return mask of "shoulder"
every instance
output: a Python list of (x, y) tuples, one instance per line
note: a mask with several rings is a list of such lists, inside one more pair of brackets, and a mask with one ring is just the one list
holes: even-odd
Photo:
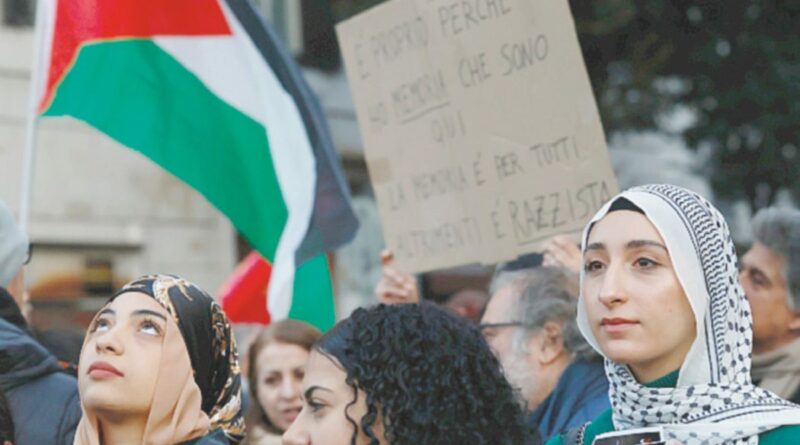
[[(613, 431), (612, 410), (608, 409), (603, 412), (587, 425), (583, 439), (583, 444), (591, 444), (595, 437), (600, 434), (611, 431)], [(565, 444), (563, 437), (566, 433), (562, 433), (551, 438), (545, 445), (572, 445), (570, 444)]]
[(64, 374), (54, 373), (39, 378), (17, 387), (6, 393), (11, 410), (19, 443), (26, 443), (20, 437), (33, 439), (30, 443), (72, 443), (72, 438), (82, 414), (76, 378)]
[(21, 400), (39, 403), (43, 400), (48, 402), (49, 405), (60, 405), (59, 407), (68, 406), (76, 402), (78, 391), (77, 380), (73, 377), (60, 372), (54, 372), (34, 379), (7, 392), (7, 396), (11, 399)]
[(780, 427), (762, 434), (759, 437), (759, 445), (774, 445), (792, 443), (800, 443), (800, 425), (789, 425)]

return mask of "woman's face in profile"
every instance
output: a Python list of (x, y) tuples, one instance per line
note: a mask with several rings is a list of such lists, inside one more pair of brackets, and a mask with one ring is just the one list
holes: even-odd
[(694, 340), (696, 333), (694, 316), (688, 300), (675, 272), (665, 243), (652, 223), (641, 213), (624, 210), (609, 213), (594, 225), (588, 238), (584, 255), (585, 276), (582, 291), (586, 312), (592, 331), (604, 354), (612, 361), (628, 365), (639, 380), (645, 382), (664, 376), (680, 367)]
[(78, 375), (80, 395), (83, 403), (97, 413), (123, 413), (127, 415), (147, 415), (152, 401), (161, 355), (168, 314), (164, 308), (149, 296), (135, 292), (129, 292), (119, 296), (100, 311), (90, 326), (81, 354)]
[[(309, 357), (303, 382), (303, 408), (294, 422), (283, 436), (283, 445), (350, 445), (355, 426), (348, 417), (358, 425), (367, 411), (364, 394), (360, 389), (356, 392), (345, 382), (346, 374), (339, 363), (333, 361), (330, 357), (313, 350)], [(383, 437), (380, 419), (372, 429), (382, 445), (387, 444)], [(359, 428), (355, 444), (360, 445), (369, 443), (369, 439)]]

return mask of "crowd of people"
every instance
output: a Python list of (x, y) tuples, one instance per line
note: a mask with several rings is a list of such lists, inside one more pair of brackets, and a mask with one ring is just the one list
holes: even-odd
[[(489, 301), (465, 293), (448, 306), (426, 302), (412, 276), (398, 269), (386, 254), (375, 306), (358, 309), (326, 333), (298, 320), (277, 321), (257, 332), (246, 350), (238, 351), (229, 321), (211, 295), (181, 277), (159, 274), (140, 277), (119, 289), (94, 316), (84, 339), (76, 369), (65, 365), (37, 340), (26, 320), (27, 300), (23, 277), (31, 246), (6, 207), (0, 202), (0, 444), (31, 445), (53, 444), (330, 445), (472, 444), (499, 445), (592, 445), (630, 435), (628, 443), (707, 444), (800, 444), (800, 344), (800, 210), (769, 207), (758, 212), (752, 221), (753, 243), (739, 259), (726, 222), (714, 206), (694, 192), (666, 184), (632, 188), (610, 199), (585, 226), (580, 245), (562, 236), (545, 243), (544, 252), (498, 266), (489, 288)], [(240, 368), (239, 353), (246, 353), (247, 369)]]

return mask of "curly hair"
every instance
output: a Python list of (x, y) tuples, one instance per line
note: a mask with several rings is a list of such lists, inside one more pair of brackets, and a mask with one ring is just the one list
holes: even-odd
[(529, 442), (533, 436), (526, 426), (516, 394), (504, 377), (499, 363), (475, 326), (429, 303), (399, 305), (379, 305), (366, 309), (359, 309), (323, 336), (315, 346), (315, 350), (337, 361), (346, 372), (346, 383), (353, 388), (354, 396), (348, 407), (356, 403), (358, 390), (365, 394), (367, 410), (363, 418), (355, 420), (345, 413), (348, 420), (355, 428), (350, 442), (355, 445), (359, 428), (370, 439), (369, 445), (380, 444), (373, 429), (377, 419), (382, 418), (385, 439), (392, 445), (442, 445), (446, 444), (495, 445), (521, 445)]

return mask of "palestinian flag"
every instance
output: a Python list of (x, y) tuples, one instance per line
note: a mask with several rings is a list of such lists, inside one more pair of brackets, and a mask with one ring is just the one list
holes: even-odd
[[(233, 321), (266, 321), (286, 318), (301, 313), (298, 295), (309, 282), (320, 284), (302, 298), (308, 307), (330, 312), (311, 317), (323, 330), (333, 323), (331, 281), (324, 253), (352, 239), (358, 225), (349, 203), (349, 192), (319, 104), (302, 77), (299, 68), (247, 0), (40, 0), (39, 31), (44, 44), (40, 82), (40, 116), (70, 116), (86, 123), (144, 155), (197, 190), (230, 219), (235, 227), (268, 262), (270, 273), (266, 319), (248, 320), (248, 311), (228, 314)], [(263, 297), (244, 306), (264, 305)]]

